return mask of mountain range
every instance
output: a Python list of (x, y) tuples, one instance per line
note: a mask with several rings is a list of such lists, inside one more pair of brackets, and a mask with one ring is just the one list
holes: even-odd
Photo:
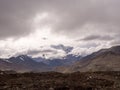
[(30, 71), (35, 72), (42, 72), (53, 71), (54, 69), (55, 68), (59, 66), (65, 66), (72, 65), (72, 63), (76, 62), (76, 61), (81, 59), (81, 56), (76, 56), (71, 54), (69, 55), (68, 55), (65, 57), (61, 59), (46, 59), (41, 57), (35, 58), (33, 58), (29, 56), (25, 55), (21, 55), (16, 57), (12, 57), (7, 59), (0, 59), (0, 69), (3, 70), (13, 70), (19, 72), (32, 72)]
[[(13, 70), (19, 72), (31, 72), (29, 71), (38, 72), (56, 71), (59, 72), (74, 72), (79, 71), (83, 72), (90, 71), (120, 71), (120, 46), (115, 46), (110, 48), (104, 49), (102, 49), (98, 51), (84, 57), (80, 56), (72, 55), (74, 54), (69, 54), (66, 56), (60, 59), (56, 58), (57, 59), (46, 59), (41, 57), (35, 58), (33, 58), (29, 56), (25, 55), (21, 55), (16, 57), (12, 57), (7, 59), (0, 59), (0, 69), (3, 70)], [(55, 48), (59, 48), (54, 46), (53, 46)], [(58, 47), (61, 48), (61, 47), (62, 46)]]
[(82, 58), (81, 60), (77, 61), (69, 67), (64, 67), (58, 68), (59, 71), (64, 72), (75, 72), (79, 71), (83, 72), (90, 71), (120, 71), (120, 46), (116, 46), (106, 49), (102, 49), (87, 56)]

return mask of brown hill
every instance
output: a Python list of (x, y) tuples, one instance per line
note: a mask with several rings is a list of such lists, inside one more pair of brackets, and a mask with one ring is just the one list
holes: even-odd
[(107, 49), (98, 50), (100, 51), (93, 53), (92, 54), (85, 57), (79, 61), (73, 64), (72, 66), (68, 67), (63, 67), (59, 68), (60, 71), (65, 72), (74, 72), (79, 71), (83, 72), (90, 71), (120, 71), (120, 46), (114, 46), (116, 47), (112, 47)]

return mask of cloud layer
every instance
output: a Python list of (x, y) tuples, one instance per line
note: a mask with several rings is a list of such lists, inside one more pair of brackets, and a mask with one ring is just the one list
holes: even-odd
[[(50, 0), (52, 1), (46, 0), (19, 0), (21, 1), (15, 0), (9, 0), (11, 1), (5, 0), (1, 0), (0, 3), (0, 35), (1, 37), (5, 37), (14, 36), (23, 35), (30, 32), (32, 29), (33, 23), (32, 19), (34, 18), (36, 14), (45, 12), (49, 14), (50, 16), (43, 22), (39, 24), (43, 24), (41, 25), (50, 24), (52, 21), (52, 25), (51, 26), (54, 32), (68, 35), (73, 36), (82, 33), (87, 33), (89, 30), (90, 34), (94, 33), (98, 33), (101, 32), (102, 34), (105, 33), (120, 33), (119, 31), (120, 17), (119, 19), (120, 13), (119, 9), (120, 7), (120, 1), (118, 0), (74, 0), (65, 0), (67, 1), (59, 0)], [(54, 15), (54, 19), (51, 15), (51, 14)], [(52, 19), (52, 20), (50, 19), (51, 17)]]
[[(53, 45), (64, 44), (71, 47), (71, 46), (74, 47), (73, 52), (77, 51), (76, 47), (77, 48), (83, 48), (78, 50), (89, 52), (85, 50), (90, 46), (98, 49), (99, 48), (108, 47), (112, 45), (119, 45), (120, 39), (120, 9), (119, 11), (120, 5), (120, 0), (67, 0), (0, 0), (0, 40), (4, 45), (8, 44), (7, 47), (11, 48), (9, 52), (13, 50), (10, 45), (12, 45), (10, 43), (16, 47), (22, 48), (25, 47), (29, 48), (38, 47), (38, 48), (43, 45), (47, 45), (48, 43), (48, 46)], [(6, 39), (10, 39), (11, 38), (15, 39), (15, 40), (8, 43), (6, 43)], [(27, 43), (31, 44), (33, 42), (37, 45), (27, 45)], [(38, 52), (33, 50), (34, 54)], [(5, 46), (3, 47), (1, 44), (1, 48), (5, 48)], [(21, 43), (26, 42), (24, 45)], [(37, 35), (33, 33), (37, 32)], [(92, 50), (93, 52), (93, 49), (89, 49)]]

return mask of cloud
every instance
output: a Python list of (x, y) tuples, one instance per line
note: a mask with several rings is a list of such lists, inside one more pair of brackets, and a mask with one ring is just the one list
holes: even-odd
[[(87, 52), (88, 47), (100, 48), (107, 47), (111, 45), (114, 45), (119, 44), (120, 38), (120, 9), (119, 11), (120, 5), (120, 0), (68, 0), (0, 0), (0, 43), (1, 41), (0, 49), (2, 49), (2, 51), (8, 55), (12, 53), (13, 54), (18, 52), (22, 53), (28, 51), (30, 47), (32, 50), (27, 53), (31, 54), (35, 54), (45, 52), (43, 53), (51, 52), (47, 49), (42, 51), (43, 50), (34, 50), (35, 46), (38, 49), (40, 46), (45, 45), (57, 45), (61, 44), (65, 45), (61, 48), (58, 48), (58, 51), (54, 50), (56, 46), (52, 49), (51, 53), (54, 52), (59, 52), (60, 55), (64, 55), (65, 53), (62, 49), (67, 47), (68, 46), (73, 47), (75, 52), (78, 48), (83, 51)], [(16, 40), (12, 41), (6, 42), (6, 38), (10, 39), (11, 37), (15, 39)], [(22, 48), (26, 48), (23, 51)], [(93, 48), (89, 50), (93, 51)], [(82, 49), (80, 48), (84, 48), (84, 50)], [(77, 40), (79, 41), (74, 41)]]
[(60, 58), (65, 56), (66, 54), (64, 50), (59, 49), (55, 49), (50, 46), (43, 46), (42, 48), (32, 49), (27, 51), (26, 54), (31, 56), (34, 57), (38, 57), (51, 58)]
[(102, 1), (96, 0), (74, 0), (76, 1), (71, 2), (73, 1), (68, 2), (64, 2), (65, 4), (61, 5), (63, 6), (56, 9), (62, 9), (62, 13), (61, 11), (56, 15), (60, 16), (60, 21), (58, 23), (54, 24), (54, 28), (53, 30), (57, 33), (65, 34), (72, 37), (76, 37), (91, 34), (100, 34), (100, 33), (104, 35), (107, 33), (113, 34), (116, 33), (120, 33), (119, 29), (120, 27), (119, 28), (120, 19), (119, 21), (120, 11), (118, 9), (120, 5), (120, 1), (116, 0), (105, 0), (107, 1), (101, 0)]
[(53, 48), (57, 50), (62, 50), (67, 53), (71, 52), (73, 49), (73, 47), (69, 46), (65, 46), (61, 44), (57, 45), (51, 45), (51, 48)]
[[(28, 26), (31, 25), (31, 22), (27, 19), (31, 16), (27, 16), (26, 17), (27, 13), (28, 12), (24, 11), (25, 6), (21, 5), (21, 3), (16, 1), (14, 0), (9, 1), (5, 0), (1, 0), (0, 3), (0, 14), (1, 12), (0, 17), (0, 37), (4, 38), (5, 37), (9, 37), (14, 36), (23, 35), (29, 32), (31, 28)], [(18, 4), (20, 3), (20, 5)]]
[[(11, 1), (5, 0), (1, 0), (0, 3), (0, 14), (1, 12), (0, 19), (0, 37), (4, 37), (17, 36), (25, 35), (31, 32), (32, 31), (34, 31), (32, 26), (34, 25), (32, 19), (37, 15), (35, 14), (46, 12), (50, 15), (42, 24), (43, 26), (51, 23), (52, 22), (51, 26), (54, 33), (61, 34), (72, 37), (76, 36), (77, 37), (85, 33), (87, 34), (89, 31), (89, 34), (97, 33), (97, 34), (101, 32), (102, 33), (120, 33), (119, 28), (120, 18), (119, 20), (120, 12), (118, 8), (120, 8), (120, 1), (118, 0), (74, 0), (69, 0), (69, 2), (66, 0), (65, 1), (61, 0), (50, 0), (52, 1), (46, 0), (19, 0), (21, 1), (15, 0), (9, 0)], [(95, 30), (93, 29), (90, 30), (89, 28), (93, 27), (91, 26), (96, 27)], [(54, 17), (51, 16), (51, 14), (54, 16)], [(52, 17), (52, 21), (50, 18)], [(98, 28), (103, 27), (100, 29)], [(97, 28), (96, 26), (97, 24)]]
[(111, 42), (111, 45), (114, 46), (120, 45), (120, 39), (116, 40), (115, 40)]
[(82, 39), (80, 40), (85, 41), (97, 40), (104, 41), (110, 41), (114, 39), (114, 37), (112, 36), (107, 35), (103, 36), (99, 35), (92, 35), (85, 37)]
[(27, 51), (28, 56), (29, 55), (33, 55), (42, 54), (52, 53), (56, 54), (57, 52), (57, 51), (49, 49), (45, 50), (31, 50)]
[(39, 13), (43, 13), (45, 10), (43, 6), (44, 6), (45, 3), (45, 7), (46, 6), (45, 2), (43, 5), (43, 0), (19, 0), (21, 1), (17, 0), (9, 0), (11, 1), (5, 0), (0, 0), (0, 38), (4, 39), (5, 38), (12, 37), (16, 36), (14, 37), (21, 37), (29, 34), (35, 31), (34, 24), (34, 17)]

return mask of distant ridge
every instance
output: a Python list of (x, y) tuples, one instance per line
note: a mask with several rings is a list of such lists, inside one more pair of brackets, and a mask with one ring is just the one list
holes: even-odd
[(39, 62), (39, 63), (33, 60), (33, 59), (26, 55), (19, 55), (21, 56), (13, 57), (12, 57), (8, 59), (0, 59), (0, 69), (3, 70), (14, 70), (18, 72), (22, 72), (33, 71), (46, 71), (47, 67), (47, 65), (41, 62)]
[(79, 61), (75, 62), (74, 64), (69, 67), (65, 67), (59, 68), (60, 71), (65, 72), (72, 72), (79, 71), (83, 72), (90, 71), (120, 71), (120, 46), (113, 46), (113, 47), (106, 49), (102, 49), (87, 56), (83, 58)]
[(81, 58), (81, 56), (77, 56), (70, 54), (65, 57), (61, 59), (53, 59), (51, 60), (39, 57), (37, 58), (33, 58), (26, 55), (20, 55), (16, 57), (12, 57), (7, 59), (0, 59), (0, 70), (13, 70), (17, 72), (32, 72), (30, 71), (35, 72), (41, 72), (54, 71), (54, 68), (61, 66), (66, 66), (70, 65), (75, 62)]

